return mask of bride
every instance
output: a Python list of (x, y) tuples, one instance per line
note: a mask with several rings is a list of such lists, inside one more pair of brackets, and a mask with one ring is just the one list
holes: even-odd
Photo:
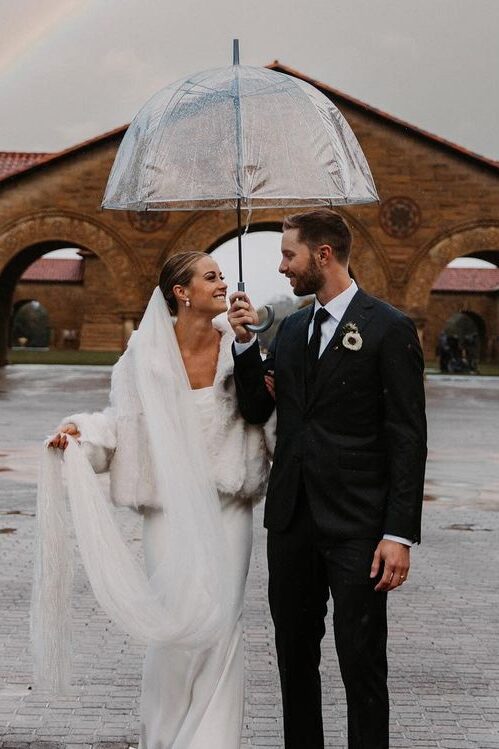
[[(218, 316), (227, 311), (226, 296), (227, 286), (216, 262), (203, 252), (182, 252), (171, 257), (166, 263), (138, 330), (133, 334), (127, 350), (113, 369), (110, 406), (101, 413), (71, 415), (47, 444), (65, 451), (45, 451), (64, 458), (69, 494), (78, 543), (94, 591), (101, 604), (125, 630), (148, 641), (142, 680), (140, 749), (240, 749), (244, 695), (242, 608), (252, 542), (252, 507), (263, 495), (269, 469), (269, 453), (263, 428), (246, 424), (238, 412), (233, 376), (232, 331)], [(111, 496), (115, 505), (132, 507), (143, 514), (143, 539), (146, 574), (144, 578), (116, 530), (104, 498), (94, 499), (100, 490), (93, 471), (85, 471), (80, 462), (87, 458), (95, 472), (111, 471)], [(43, 591), (34, 596), (35, 656), (37, 647), (36, 627), (46, 621)], [(49, 585), (39, 572), (39, 588)], [(43, 635), (38, 634), (38, 649), (43, 651)]]

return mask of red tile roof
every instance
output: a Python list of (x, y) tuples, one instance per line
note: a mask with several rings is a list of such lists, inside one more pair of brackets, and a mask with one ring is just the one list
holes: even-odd
[(486, 293), (499, 291), (499, 268), (446, 268), (437, 279), (432, 289), (433, 292), (463, 292)]
[(19, 152), (0, 152), (0, 180), (7, 177), (18, 173), (24, 171), (32, 166), (45, 160), (53, 154), (43, 153)]
[[(21, 160), (18, 159), (18, 168), (14, 171), (9, 173), (3, 174), (0, 168), (0, 182), (5, 181), (16, 176), (21, 173), (28, 172), (69, 155), (85, 150), (99, 143), (115, 137), (124, 135), (128, 126), (122, 126), (58, 152), (43, 154), (35, 154), (31, 153), (23, 154), (14, 154), (18, 157), (28, 156), (26, 157), (40, 156), (39, 159), (29, 164), (22, 165)], [(12, 155), (8, 152), (1, 152), (6, 158)]]
[(84, 277), (84, 268), (85, 264), (84, 260), (70, 259), (44, 258), (40, 258), (33, 263), (24, 273), (21, 278), (21, 282), (55, 282), (78, 283), (82, 282)]

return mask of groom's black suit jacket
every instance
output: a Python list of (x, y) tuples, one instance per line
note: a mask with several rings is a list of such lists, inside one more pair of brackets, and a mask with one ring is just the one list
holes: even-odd
[[(272, 531), (283, 531), (291, 521), (300, 488), (304, 486), (314, 519), (321, 531), (332, 539), (377, 538), (385, 532), (419, 542), (426, 449), (426, 427), (422, 353), (414, 323), (397, 309), (359, 290), (353, 298), (332, 339), (319, 360), (315, 384), (311, 385), (307, 364), (308, 327), (313, 313), (313, 305), (289, 316), (282, 322), (272, 343), (266, 360), (262, 362), (257, 343), (236, 357), (234, 370), (240, 411), (249, 423), (264, 423), (277, 407), (277, 440), (265, 507), (265, 526)], [(353, 352), (343, 345), (344, 327), (347, 322), (355, 323), (362, 338), (362, 349)], [(265, 387), (263, 376), (268, 369), (275, 372), (275, 404)]]

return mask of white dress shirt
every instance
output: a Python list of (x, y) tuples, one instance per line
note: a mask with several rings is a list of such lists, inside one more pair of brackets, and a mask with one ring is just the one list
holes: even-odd
[[(352, 280), (350, 286), (344, 291), (324, 305), (324, 309), (329, 313), (330, 317), (321, 325), (321, 339), (319, 351), (319, 358), (333, 337), (340, 321), (343, 317), (350, 303), (358, 290), (357, 284)], [(322, 306), (316, 298), (314, 306), (314, 314), (311, 320), (308, 331), (308, 338), (309, 342), (313, 332), (314, 322), (314, 318), (317, 311)]]
[[(352, 280), (350, 286), (345, 290), (325, 304), (324, 307), (330, 316), (321, 326), (321, 340), (319, 352), (319, 358), (333, 337), (340, 321), (343, 317), (348, 307), (358, 290), (356, 282)], [(254, 343), (256, 336), (246, 343), (234, 342), (235, 355), (239, 355), (249, 348)], [(401, 537), (385, 534), (383, 539), (394, 541), (410, 547), (412, 546), (412, 541)], [(308, 336), (309, 342), (313, 332), (313, 320), (316, 312), (322, 306), (316, 298), (314, 306), (314, 314), (309, 325)]]

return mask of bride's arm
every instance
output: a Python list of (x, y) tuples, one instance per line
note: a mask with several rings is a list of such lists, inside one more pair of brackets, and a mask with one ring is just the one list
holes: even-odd
[(117, 391), (122, 390), (122, 398), (126, 403), (127, 410), (131, 410), (132, 398), (128, 392), (130, 375), (128, 358), (125, 353), (114, 366), (112, 371), (109, 404), (104, 410), (91, 413), (77, 413), (64, 418), (58, 428), (59, 434), (55, 434), (48, 444), (56, 448), (65, 449), (67, 439), (64, 434), (72, 434), (77, 439), (96, 473), (102, 473), (108, 471), (118, 442), (118, 412), (119, 414)]
[[(57, 430), (58, 433), (69, 434), (77, 438), (93, 468), (96, 473), (102, 473), (108, 470), (116, 445), (116, 419), (114, 407), (110, 406), (100, 412), (73, 414), (63, 419)], [(64, 449), (67, 440), (56, 435), (50, 440), (50, 445)]]

